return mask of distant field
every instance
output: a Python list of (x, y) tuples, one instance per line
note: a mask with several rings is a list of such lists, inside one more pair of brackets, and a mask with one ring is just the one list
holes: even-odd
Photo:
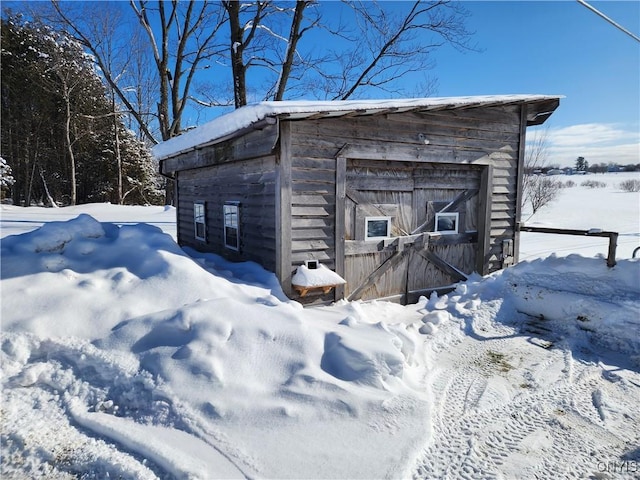
[[(558, 198), (552, 203), (544, 207), (532, 216), (527, 204), (523, 209), (522, 221), (525, 225), (575, 229), (587, 229), (596, 228), (619, 233), (617, 253), (617, 258), (630, 258), (634, 249), (640, 245), (640, 192), (624, 192), (619, 186), (624, 180), (635, 179), (640, 180), (640, 172), (621, 173), (593, 174), (582, 176), (571, 176), (561, 175), (552, 177), (563, 182), (573, 181), (577, 186), (562, 189)], [(591, 257), (601, 254), (606, 256), (608, 244), (607, 238), (566, 236), (524, 232), (521, 235), (520, 261), (547, 257), (554, 253), (559, 257), (574, 254)], [(580, 185), (590, 181), (606, 183), (604, 188), (592, 188)]]

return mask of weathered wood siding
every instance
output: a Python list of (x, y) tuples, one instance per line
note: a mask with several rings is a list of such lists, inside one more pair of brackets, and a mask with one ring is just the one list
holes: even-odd
[[(347, 246), (335, 237), (344, 235), (347, 242), (358, 237), (356, 215), (368, 202), (391, 210), (396, 218), (394, 235), (408, 234), (433, 214), (430, 205), (450, 201), (469, 189), (481, 192), (466, 200), (460, 212), (464, 230), (480, 230), (473, 239), (465, 238), (463, 243), (430, 245), (428, 250), (466, 273), (474, 269), (487, 274), (502, 267), (502, 240), (516, 238), (519, 162), (523, 149), (525, 106), (512, 105), (436, 111), (291, 120), (285, 118), (226, 142), (181, 154), (166, 161), (165, 172), (176, 172), (178, 188), (178, 234), (180, 243), (200, 250), (217, 252), (233, 260), (254, 260), (277, 274), (289, 294), (291, 273), (306, 260), (317, 259), (332, 269), (345, 269), (345, 275), (353, 275), (353, 283), (366, 278), (367, 261), (373, 269), (391, 253), (360, 252), (362, 266), (346, 265), (342, 253)], [(403, 291), (423, 288), (426, 281), (435, 287), (451, 283), (451, 277), (422, 254), (415, 252), (403, 257), (382, 275), (379, 283), (369, 288), (368, 297), (384, 296), (388, 286), (401, 284)], [(225, 201), (240, 201), (240, 226), (241, 248), (238, 253), (223, 247), (222, 207)], [(193, 203), (205, 200), (207, 217), (207, 242), (194, 239)], [(361, 197), (356, 201), (348, 194), (339, 200), (340, 212), (336, 211), (336, 177), (348, 189)], [(317, 303), (335, 300), (333, 294), (310, 293), (302, 302)], [(485, 255), (477, 255), (477, 248), (486, 248)]]
[[(290, 144), (292, 187), (292, 246), (291, 250), (292, 270), (309, 258), (318, 259), (333, 269), (335, 265), (335, 200), (336, 156), (344, 146), (358, 146), (385, 153), (380, 157), (393, 160), (393, 151), (402, 152), (398, 156), (405, 160), (415, 152), (416, 162), (439, 164), (480, 164), (492, 166), (491, 199), (476, 198), (470, 204), (467, 220), (469, 225), (477, 224), (477, 202), (490, 203), (489, 228), (489, 251), (484, 263), (484, 274), (501, 268), (502, 239), (514, 239), (516, 216), (518, 165), (521, 133), (521, 105), (475, 108), (423, 113), (408, 113), (311, 119), (290, 122)], [(464, 173), (458, 176), (430, 175), (425, 172), (424, 182), (432, 182), (433, 189), (425, 189), (410, 201), (419, 204), (429, 201), (429, 195), (437, 195), (432, 200), (446, 200), (455, 194), (456, 182), (469, 183)], [(402, 178), (391, 178), (396, 174), (390, 173), (387, 179), (388, 198), (379, 198), (380, 203), (398, 203), (403, 221), (415, 226), (420, 216), (419, 209), (404, 208)], [(471, 255), (466, 247), (455, 254), (468, 260)], [(440, 273), (428, 273), (437, 283)], [(346, 232), (351, 228), (347, 208)], [(381, 165), (389, 166), (396, 163), (381, 161)], [(349, 158), (355, 167), (359, 158)], [(419, 266), (416, 270), (425, 270), (433, 267)], [(433, 193), (448, 191), (450, 196)]]
[[(467, 274), (474, 272), (476, 263), (478, 203), (478, 194), (480, 187), (481, 167), (471, 165), (363, 160), (349, 160), (347, 164), (345, 213), (346, 221), (345, 235), (347, 243), (362, 249), (365, 238), (364, 226), (366, 216), (391, 216), (391, 236), (409, 236), (425, 224), (421, 231), (429, 232), (434, 230), (436, 212), (468, 192), (469, 199), (459, 201), (458, 206), (449, 211), (459, 213), (459, 233), (475, 233), (467, 238), (466, 243), (431, 244), (425, 249)], [(449, 275), (438, 268), (418, 251), (411, 251), (406, 254), (403, 259), (385, 272), (376, 283), (363, 291), (360, 299), (395, 297), (405, 300), (409, 293), (435, 287), (450, 285), (454, 282)], [(351, 247), (346, 260), (345, 277), (347, 281), (345, 292), (348, 296), (381, 264), (390, 256), (388, 252), (373, 253), (375, 242), (367, 241), (364, 246), (370, 245), (361, 253), (353, 252)]]
[[(214, 252), (236, 261), (252, 260), (272, 271), (276, 269), (276, 227), (275, 204), (276, 162), (275, 155), (260, 158), (225, 163), (218, 165), (178, 172), (177, 181), (179, 191), (178, 200), (178, 231), (181, 244), (202, 251)], [(238, 252), (224, 247), (222, 209), (226, 201), (240, 201), (240, 248)], [(199, 201), (206, 201), (206, 242), (196, 240), (194, 234), (193, 204)]]

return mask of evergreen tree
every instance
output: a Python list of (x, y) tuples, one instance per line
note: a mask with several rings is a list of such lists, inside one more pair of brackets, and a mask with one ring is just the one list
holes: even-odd
[(0, 198), (4, 199), (5, 191), (7, 190), (13, 185), (15, 181), (12, 175), (12, 171), (10, 166), (6, 162), (4, 158), (0, 157)]
[(586, 161), (584, 157), (580, 156), (581, 157), (578, 157), (576, 161), (575, 168), (577, 171), (581, 171), (585, 172), (589, 170), (589, 165), (587, 161)]
[[(130, 191), (129, 199), (133, 201), (158, 202), (157, 196), (150, 193), (155, 190), (157, 181), (149, 151), (143, 144), (126, 141), (132, 134), (125, 129), (117, 112), (118, 105), (110, 99), (91, 59), (86, 55), (78, 42), (45, 26), (28, 22), (19, 16), (8, 15), (2, 21), (2, 154), (13, 169), (15, 180), (13, 191), (14, 203), (28, 205), (33, 202), (47, 204), (59, 203), (64, 204), (111, 201), (119, 204), (124, 200), (123, 191)], [(146, 194), (133, 195), (135, 190)]]

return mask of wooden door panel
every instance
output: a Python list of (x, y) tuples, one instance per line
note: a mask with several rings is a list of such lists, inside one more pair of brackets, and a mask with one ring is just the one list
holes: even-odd
[[(423, 232), (433, 232), (435, 215), (439, 211), (458, 212), (458, 230), (460, 234), (477, 231), (480, 201), (479, 197), (482, 169), (466, 165), (430, 165), (398, 161), (398, 166), (392, 162), (355, 162), (347, 160), (345, 175), (345, 240), (363, 242), (365, 216), (392, 216), (392, 237), (410, 240), (413, 235)], [(410, 292), (451, 285), (473, 271), (476, 266), (477, 233), (472, 239), (469, 235), (432, 235), (427, 236), (439, 240), (432, 245), (411, 244), (397, 246), (395, 250), (373, 241), (371, 248), (361, 249), (348, 248), (345, 257), (345, 298), (364, 299), (399, 297), (405, 300)]]

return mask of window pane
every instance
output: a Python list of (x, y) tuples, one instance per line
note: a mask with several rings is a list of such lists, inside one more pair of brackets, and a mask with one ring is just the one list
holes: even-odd
[(389, 222), (385, 219), (380, 220), (367, 220), (367, 234), (366, 234), (368, 238), (375, 237), (388, 237), (388, 230)]
[(226, 205), (223, 207), (224, 217), (224, 224), (225, 226), (237, 228), (238, 226), (238, 206), (232, 205)]
[(199, 222), (203, 215), (203, 205), (199, 204), (194, 204), (194, 219)]
[(236, 250), (239, 250), (239, 205), (235, 203), (228, 203), (223, 206), (224, 238), (224, 245), (228, 248)]
[(195, 233), (195, 237), (199, 240), (205, 240), (206, 232), (206, 224), (205, 203), (194, 203), (194, 213)]
[(454, 230), (455, 228), (455, 219), (451, 217), (439, 217), (438, 221), (438, 225), (437, 227), (438, 231), (447, 231)]
[(436, 216), (436, 232), (453, 233), (458, 233), (458, 213), (437, 213)]
[(238, 247), (238, 230), (235, 228), (229, 227), (225, 227), (225, 245), (232, 248), (237, 249)]
[(197, 222), (196, 225), (196, 237), (199, 238), (204, 238), (205, 236), (205, 226), (203, 223)]

